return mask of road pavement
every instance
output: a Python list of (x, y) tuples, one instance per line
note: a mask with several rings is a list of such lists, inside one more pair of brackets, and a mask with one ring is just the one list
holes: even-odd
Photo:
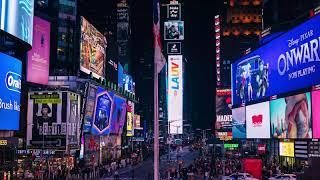
[[(123, 180), (127, 179), (148, 180), (153, 180), (153, 159), (149, 159), (149, 160), (143, 162), (133, 167), (124, 168), (119, 170), (120, 179)], [(180, 155), (179, 159), (184, 161), (185, 166), (190, 166), (188, 165), (192, 164), (193, 160), (199, 156), (199, 152), (198, 151), (194, 151), (190, 152), (188, 147), (184, 147), (181, 152), (177, 153)], [(160, 171), (161, 177), (166, 177), (167, 173), (166, 172), (167, 167), (168, 169), (168, 165), (167, 154), (160, 157)], [(177, 167), (177, 164), (174, 160), (175, 157), (175, 161), (177, 156), (176, 152), (172, 152), (170, 153), (171, 159), (171, 165)], [(109, 179), (113, 179), (113, 177), (109, 177), (104, 179), (108, 180)]]

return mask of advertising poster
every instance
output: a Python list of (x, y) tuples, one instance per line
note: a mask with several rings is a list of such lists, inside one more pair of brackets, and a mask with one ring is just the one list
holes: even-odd
[(80, 95), (78, 94), (72, 93), (70, 92), (68, 97), (69, 105), (69, 116), (67, 124), (67, 146), (68, 144), (70, 148), (77, 148), (79, 147), (80, 137), (81, 122), (80, 121)]
[(164, 28), (165, 40), (184, 40), (184, 21), (167, 21), (169, 22), (164, 22)]
[(112, 110), (111, 108), (112, 106), (113, 100), (112, 98), (106, 90), (100, 87), (98, 87), (97, 92), (95, 103), (96, 106), (95, 107), (92, 125), (92, 134), (102, 134), (106, 135), (109, 134), (111, 123), (110, 119)]
[(232, 132), (233, 138), (246, 138), (246, 120), (245, 111), (245, 107), (241, 107), (232, 110)]
[(20, 106), (21, 84), (21, 80), (22, 62), (19, 60), (7, 55), (0, 53), (0, 60), (1, 58), (0, 65), (1, 69), (0, 78), (0, 87), (1, 91), (0, 96), (0, 124), (0, 130), (19, 130)]
[(181, 16), (181, 5), (179, 4), (168, 4), (167, 11), (167, 19), (172, 20), (180, 20)]
[(95, 103), (97, 91), (97, 87), (93, 85), (90, 84), (88, 89), (86, 103), (84, 118), (83, 127), (83, 132), (87, 133), (90, 132), (91, 132), (91, 130), (93, 119), (95, 107)]
[(313, 128), (313, 138), (320, 138), (320, 111), (319, 113), (320, 105), (320, 91), (316, 91), (312, 92), (312, 116), (313, 122), (312, 120)]
[(270, 115), (269, 102), (258, 103), (260, 104), (251, 105), (246, 107), (246, 122), (247, 138), (270, 138)]
[(67, 109), (68, 92), (28, 92), (28, 114), (27, 141), (27, 145), (35, 148), (39, 148), (43, 147), (50, 148), (65, 149), (66, 144), (67, 126)]
[(231, 100), (231, 89), (217, 89), (216, 92), (216, 118), (215, 125), (216, 137), (220, 139), (221, 140), (232, 139), (232, 119)]
[(134, 108), (134, 103), (132, 101), (128, 101), (127, 106), (127, 136), (134, 136), (133, 120), (134, 116), (135, 109)]
[(181, 42), (168, 42), (167, 45), (167, 54), (181, 54)]
[(0, 8), (1, 12), (0, 17), (0, 29), (22, 40), (31, 45), (32, 45), (33, 29), (34, 7), (34, 0), (0, 0)]
[(168, 125), (170, 134), (182, 134), (183, 132), (183, 78), (182, 55), (172, 55), (168, 56), (168, 103), (168, 116)]
[(141, 124), (140, 115), (134, 115), (134, 129), (143, 129), (141, 126)]
[(85, 18), (81, 17), (81, 31), (80, 52), (80, 70), (88, 74), (92, 73), (94, 78), (104, 78), (105, 73), (106, 53), (107, 42), (106, 39), (103, 34), (100, 33), (93, 25), (88, 22)]
[(290, 157), (294, 157), (294, 142), (289, 142), (290, 141), (286, 142), (279, 142), (279, 150), (280, 156)]
[(50, 57), (50, 23), (38, 17), (34, 17), (33, 26), (33, 38), (32, 49), (28, 52), (27, 73), (27, 81), (30, 82), (40, 84), (44, 84), (44, 85), (48, 84), (49, 71)]
[(320, 28), (318, 25), (320, 22), (320, 16), (314, 16), (314, 17), (302, 24), (282, 35), (272, 41), (249, 54), (232, 64), (233, 105), (237, 105), (259, 99), (308, 87), (315, 85), (320, 84), (320, 79), (318, 75), (320, 72), (319, 44)]
[(273, 138), (288, 138), (293, 139), (297, 138), (301, 139), (306, 138), (312, 138), (312, 134), (311, 101), (311, 96), (309, 92), (308, 93), (300, 94), (279, 99), (274, 100), (270, 102), (271, 120), (271, 134)]
[(112, 110), (111, 119), (111, 127), (110, 132), (111, 134), (120, 135), (122, 134), (123, 128), (126, 121), (126, 114), (127, 106), (126, 99), (115, 94), (112, 93), (114, 92), (109, 92), (109, 93), (113, 98)]

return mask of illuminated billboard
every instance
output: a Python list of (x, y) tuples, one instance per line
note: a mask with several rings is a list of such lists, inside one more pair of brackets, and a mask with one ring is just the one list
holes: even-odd
[(170, 134), (182, 134), (183, 132), (183, 71), (182, 73), (183, 69), (182, 55), (170, 55), (172, 56), (168, 56), (168, 116), (169, 130)]
[(269, 102), (265, 102), (257, 104), (246, 106), (246, 126), (247, 138), (270, 138), (270, 117)]
[(100, 78), (104, 79), (105, 74), (106, 52), (107, 43), (106, 39), (103, 34), (98, 31), (93, 25), (88, 22), (85, 18), (81, 17), (81, 31), (80, 52), (80, 70), (87, 74), (88, 74), (92, 73), (93, 77), (98, 78)]
[(44, 85), (48, 84), (49, 73), (50, 55), (50, 23), (38, 17), (34, 17), (33, 26), (33, 38), (32, 49), (28, 52), (27, 73), (27, 81), (30, 82), (40, 84), (44, 84)]
[(236, 108), (232, 110), (232, 134), (233, 138), (246, 138), (246, 120), (245, 111), (245, 107), (239, 107), (241, 108)]
[(121, 135), (123, 130), (124, 125), (126, 120), (127, 104), (126, 99), (117, 95), (110, 91), (109, 92), (110, 96), (113, 97), (112, 105), (111, 122), (111, 126), (110, 133), (112, 134)]
[(65, 150), (67, 144), (71, 147), (77, 148), (79, 144), (80, 140), (80, 134), (81, 122), (79, 121), (80, 117), (80, 95), (73, 93), (69, 92), (55, 91), (39, 91), (37, 92), (28, 92), (27, 130), (27, 146), (33, 148), (41, 148), (41, 147), (58, 149)]
[(33, 26), (34, 6), (34, 0), (0, 0), (0, 9), (1, 13), (0, 17), (0, 29), (22, 40), (31, 45), (32, 45)]
[(313, 134), (313, 138), (320, 138), (320, 111), (319, 113), (320, 105), (320, 91), (315, 91), (311, 93), (312, 97), (312, 118)]
[(169, 22), (164, 22), (164, 34), (165, 40), (184, 40), (184, 21), (167, 21)]
[(233, 105), (237, 105), (249, 102), (253, 100), (257, 100), (279, 94), (320, 84), (320, 79), (318, 74), (320, 73), (319, 43), (320, 29), (320, 16), (314, 16), (313, 18), (275, 39), (269, 43), (252, 52), (239, 60), (232, 64), (232, 73)]
[(134, 111), (134, 103), (132, 101), (128, 101), (127, 106), (127, 127), (126, 125), (127, 129), (127, 136), (134, 136), (134, 129), (133, 124), (134, 126), (133, 122), (134, 114), (135, 109)]
[(274, 138), (288, 138), (292, 139), (299, 138), (299, 139), (306, 138), (312, 138), (312, 129), (311, 122), (312, 124), (311, 107), (311, 96), (309, 92), (305, 93), (287, 97), (274, 100), (270, 101), (271, 135)]
[(220, 139), (221, 140), (231, 139), (232, 137), (232, 120), (231, 101), (231, 89), (217, 89), (216, 92), (216, 108), (215, 106), (216, 112), (215, 131), (216, 137)]
[(95, 103), (97, 91), (97, 87), (93, 85), (90, 84), (88, 88), (88, 90), (86, 100), (85, 109), (83, 125), (83, 132), (87, 133), (91, 131), (91, 127), (93, 120), (94, 113), (95, 107)]
[(286, 142), (279, 142), (279, 155), (281, 156), (290, 157), (294, 157), (294, 142), (284, 141)]
[(21, 85), (22, 85), (21, 80), (22, 62), (19, 60), (7, 55), (0, 53), (0, 65), (1, 69), (0, 78), (0, 89), (1, 87), (0, 99), (1, 103), (0, 104), (0, 130), (19, 130), (20, 105)]

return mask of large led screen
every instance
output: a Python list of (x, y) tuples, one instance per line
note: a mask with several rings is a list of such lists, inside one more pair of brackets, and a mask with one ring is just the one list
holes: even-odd
[(98, 87), (95, 103), (95, 110), (93, 114), (94, 114), (92, 122), (92, 128), (91, 130), (92, 134), (97, 135), (106, 135), (111, 134), (120, 135), (122, 132), (126, 117), (126, 112), (127, 106), (126, 99), (116, 94), (112, 91), (108, 91), (100, 87)]
[(294, 157), (294, 142), (279, 142), (279, 152), (280, 156), (290, 157)]
[(182, 56), (180, 55), (171, 55), (173, 56), (168, 56), (168, 124), (170, 134), (182, 134), (183, 132), (183, 83), (182, 60)]
[(0, 78), (0, 87), (1, 91), (0, 96), (0, 130), (19, 130), (19, 125), (20, 105), (21, 81), (21, 77), (22, 65), (21, 61), (10, 56), (0, 53), (0, 65), (1, 69)]
[(270, 102), (271, 120), (271, 136), (274, 138), (291, 138), (289, 139), (298, 138), (312, 138), (312, 129), (311, 122), (312, 124), (311, 113), (311, 97), (310, 93), (303, 93), (305, 94), (300, 94), (279, 99), (274, 100)]
[(184, 21), (167, 21), (169, 22), (164, 22), (165, 40), (184, 40)]
[(246, 126), (247, 138), (270, 138), (270, 119), (269, 102), (265, 102), (257, 104), (246, 106)]
[(232, 110), (232, 132), (233, 138), (246, 138), (246, 122), (245, 107), (241, 107)]
[(258, 49), (249, 54), (232, 64), (232, 73), (233, 105), (237, 105), (270, 96), (308, 87), (313, 85), (320, 84), (320, 80), (319, 76), (320, 70), (320, 60), (319, 55), (320, 47), (319, 43), (320, 29), (320, 16), (316, 16)]
[(85, 109), (84, 117), (83, 128), (83, 132), (87, 133), (91, 131), (92, 123), (94, 114), (95, 106), (96, 95), (97, 91), (97, 87), (93, 85), (90, 84), (88, 88), (86, 100)]
[(320, 91), (316, 91), (312, 92), (312, 118), (313, 134), (313, 138), (320, 138), (320, 115), (319, 111), (320, 107)]
[(133, 122), (135, 107), (134, 103), (132, 101), (128, 101), (127, 106), (127, 127), (126, 125), (127, 132), (127, 136), (134, 136), (134, 131)]
[(34, 0), (0, 0), (0, 12), (1, 10), (0, 19), (0, 29), (22, 40), (31, 45), (32, 43), (33, 26), (34, 4)]
[(93, 77), (98, 78), (104, 78), (105, 74), (106, 52), (107, 43), (106, 39), (103, 34), (98, 31), (93, 25), (88, 22), (85, 18), (81, 17), (81, 31), (80, 52), (80, 70), (88, 74), (92, 73)]
[(50, 23), (38, 17), (34, 17), (33, 27), (33, 38), (32, 49), (28, 52), (27, 75), (27, 81), (40, 84), (44, 84), (44, 85), (48, 84), (49, 71), (50, 57)]

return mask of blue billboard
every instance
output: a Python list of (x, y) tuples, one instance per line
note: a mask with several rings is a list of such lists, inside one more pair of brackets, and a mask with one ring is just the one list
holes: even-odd
[(1, 91), (0, 96), (0, 130), (19, 130), (19, 126), (20, 104), (21, 82), (21, 76), (22, 64), (19, 60), (7, 55), (0, 53), (0, 65), (1, 69), (0, 78), (0, 87)]
[(26, 42), (31, 45), (32, 45), (33, 24), (34, 8), (34, 0), (0, 0), (0, 29)]
[(318, 15), (286, 33), (275, 39), (232, 64), (232, 95), (233, 105), (237, 105), (283, 93), (312, 86), (313, 85), (320, 84), (320, 79), (319, 75), (320, 71), (320, 60), (319, 55), (320, 47), (319, 43), (320, 37), (320, 16)]

